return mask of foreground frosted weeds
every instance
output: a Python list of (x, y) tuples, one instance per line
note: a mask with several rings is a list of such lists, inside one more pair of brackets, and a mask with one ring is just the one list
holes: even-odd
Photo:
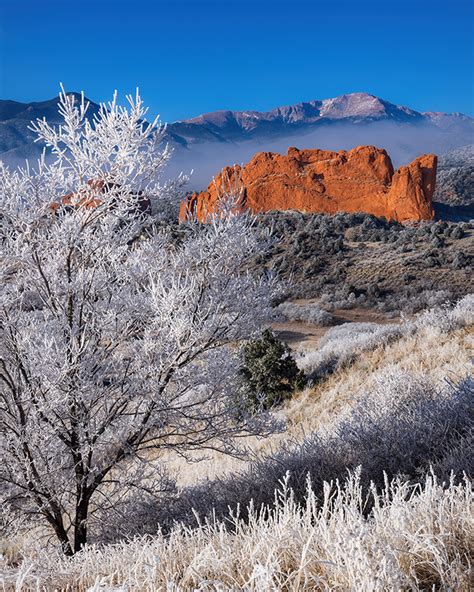
[(49, 553), (26, 557), (19, 571), (11, 568), (0, 581), (4, 589), (22, 591), (32, 590), (111, 591), (158, 591), (175, 592), (189, 590), (215, 591), (244, 590), (259, 592), (281, 590), (418, 590), (435, 589), (469, 591), (470, 551), (474, 542), (474, 525), (472, 517), (472, 485), (468, 481), (445, 488), (432, 476), (427, 478), (424, 487), (414, 489), (401, 481), (388, 482), (382, 495), (372, 494), (373, 508), (368, 517), (363, 516), (364, 501), (357, 475), (352, 475), (346, 488), (326, 485), (323, 500), (318, 501), (309, 489), (305, 508), (299, 510), (284, 482), (276, 495), (278, 502), (276, 510), (253, 511), (248, 525), (235, 516), (231, 517), (232, 529), (226, 529), (222, 523), (204, 524), (194, 530), (178, 527), (166, 538), (160, 534), (150, 539), (137, 539), (101, 549), (89, 547), (71, 560)]

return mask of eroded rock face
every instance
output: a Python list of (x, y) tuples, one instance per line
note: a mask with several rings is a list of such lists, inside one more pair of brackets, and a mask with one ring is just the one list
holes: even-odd
[(433, 219), (434, 213), (431, 201), (435, 186), (437, 157), (432, 154), (424, 155), (416, 159), (409, 165), (395, 172), (390, 158), (386, 151), (372, 146), (361, 146), (349, 151), (301, 150), (289, 147), (287, 156), (269, 152), (258, 152), (246, 166), (225, 167), (204, 192), (190, 195), (180, 208), (180, 220), (195, 216), (202, 222), (219, 210), (222, 195), (230, 188), (241, 187), (237, 207), (251, 210), (255, 213), (276, 210), (297, 210), (309, 213), (365, 212), (402, 222)]

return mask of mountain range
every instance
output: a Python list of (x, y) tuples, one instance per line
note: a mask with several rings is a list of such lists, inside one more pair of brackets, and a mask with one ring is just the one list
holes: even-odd
[(250, 111), (218, 111), (204, 114), (194, 118), (173, 123), (168, 128), (169, 134), (176, 142), (188, 145), (196, 142), (211, 141), (227, 142), (232, 141), (243, 141), (255, 138), (273, 137), (285, 134), (313, 130), (318, 126), (350, 123), (355, 125), (385, 121), (413, 125), (429, 125), (441, 129), (470, 127), (471, 133), (474, 129), (474, 120), (460, 113), (418, 112), (407, 107), (396, 105), (367, 93), (351, 93), (328, 99), (299, 103), (294, 105), (279, 107), (266, 112)]
[[(404, 106), (400, 106), (366, 93), (353, 93), (327, 99), (310, 101), (276, 108), (266, 112), (252, 111), (217, 111), (169, 124), (166, 131), (166, 138), (176, 149), (170, 167), (170, 175), (182, 169), (186, 174), (195, 169), (191, 179), (192, 188), (203, 187), (222, 166), (248, 161), (255, 152), (266, 150), (285, 152), (291, 144), (300, 148), (349, 149), (362, 144), (370, 144), (385, 148), (393, 157), (396, 165), (405, 164), (423, 152), (434, 152), (440, 154), (473, 142), (474, 134), (474, 119), (460, 113), (420, 112)], [(27, 159), (35, 159), (42, 150), (42, 145), (34, 142), (34, 135), (28, 128), (30, 121), (44, 117), (52, 124), (60, 124), (56, 98), (47, 101), (26, 103), (0, 99), (0, 158), (8, 164), (15, 165)], [(93, 115), (100, 107), (90, 100), (89, 116)]]

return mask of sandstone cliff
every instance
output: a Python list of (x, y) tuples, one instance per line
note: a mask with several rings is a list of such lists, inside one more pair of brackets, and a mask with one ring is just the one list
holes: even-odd
[(437, 157), (431, 154), (419, 157), (407, 166), (394, 171), (390, 157), (385, 150), (370, 146), (361, 146), (349, 151), (300, 150), (289, 147), (287, 156), (269, 152), (258, 152), (246, 166), (225, 167), (204, 192), (192, 195), (181, 205), (180, 220), (195, 216), (202, 222), (218, 211), (221, 197), (230, 187), (239, 189), (238, 207), (251, 210), (256, 213), (274, 210), (297, 210), (310, 213), (365, 212), (402, 222), (412, 220), (428, 220), (435, 217), (431, 201), (435, 186)]

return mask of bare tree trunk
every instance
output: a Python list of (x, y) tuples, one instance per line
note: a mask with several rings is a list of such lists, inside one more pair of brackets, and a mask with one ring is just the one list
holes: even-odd
[(84, 547), (87, 542), (87, 521), (89, 505), (89, 501), (88, 497), (83, 497), (79, 502), (76, 508), (75, 522), (74, 547), (74, 553), (78, 552)]
[(61, 517), (58, 518), (54, 517), (47, 517), (48, 522), (50, 523), (57, 537), (61, 544), (61, 547), (66, 556), (73, 556), (74, 552), (71, 546), (68, 535), (64, 527), (63, 522)]

